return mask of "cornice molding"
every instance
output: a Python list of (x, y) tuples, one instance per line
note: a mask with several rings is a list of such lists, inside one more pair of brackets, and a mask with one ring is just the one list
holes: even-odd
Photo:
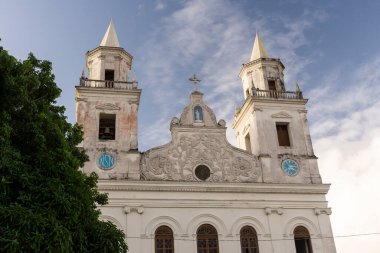
[(133, 56), (129, 53), (123, 48), (119, 47), (113, 47), (99, 46), (87, 52), (86, 55), (88, 57), (90, 57), (96, 54), (96, 53), (109, 52), (115, 52), (116, 54), (120, 54), (120, 53), (128, 57), (131, 61), (133, 60)]
[(125, 97), (128, 97), (128, 102), (131, 104), (136, 104), (138, 105), (140, 100), (141, 94), (141, 89), (113, 89), (107, 88), (91, 87), (75, 86), (75, 87), (77, 91), (76, 100), (79, 101), (85, 101), (85, 98), (86, 99), (99, 96), (100, 97), (110, 95), (121, 98), (125, 99)]
[(330, 184), (283, 184), (261, 183), (228, 183), (182, 182), (152, 181), (139, 181), (117, 180), (98, 180), (98, 189), (102, 191), (143, 191), (166, 192), (208, 192), (231, 193), (278, 193), (285, 194), (289, 193), (296, 194), (326, 194), (330, 188)]
[(200, 199), (188, 198), (172, 198), (168, 199), (165, 195), (160, 198), (148, 197), (146, 196), (137, 198), (132, 200), (124, 198), (117, 197), (112, 194), (109, 197), (109, 201), (106, 207), (122, 207), (125, 213), (132, 213), (130, 212), (142, 213), (146, 210), (152, 208), (223, 208), (221, 209), (229, 208), (248, 209), (257, 212), (262, 211), (267, 215), (275, 214), (280, 215), (284, 214), (288, 210), (303, 210), (307, 209), (313, 211), (315, 215), (325, 214), (328, 215), (330, 208), (327, 207), (327, 201), (322, 201), (317, 199), (311, 200), (310, 199), (286, 200), (277, 199), (270, 202), (262, 200), (250, 199), (243, 198), (238, 200), (229, 198), (222, 200), (209, 199), (205, 198)]

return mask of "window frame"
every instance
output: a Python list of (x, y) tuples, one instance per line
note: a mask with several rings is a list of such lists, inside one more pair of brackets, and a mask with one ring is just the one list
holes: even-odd
[[(240, 229), (240, 239), (241, 253), (259, 253), (259, 249), (257, 233), (255, 229), (251, 226), (248, 225), (244, 226)], [(252, 246), (248, 245), (248, 247), (244, 247), (243, 243), (243, 239), (250, 241), (248, 242), (253, 241), (253, 245)], [(250, 234), (244, 233), (243, 229), (250, 230), (251, 233)]]
[[(117, 136), (117, 114), (115, 113), (108, 113), (100, 112), (98, 115), (98, 136), (97, 140), (100, 141), (115, 141)], [(110, 134), (114, 136), (113, 137), (109, 138), (101, 138), (101, 134), (103, 134), (101, 130), (103, 128), (107, 128), (107, 126), (102, 125), (102, 120), (107, 120), (107, 117), (111, 117), (110, 116), (114, 118), (108, 118), (108, 120), (113, 120), (113, 127), (110, 125), (111, 127), (108, 128), (113, 128), (113, 130), (114, 131)], [(106, 116), (103, 115), (108, 115)], [(103, 123), (104, 125), (104, 122)]]
[[(299, 226), (298, 226), (293, 230), (295, 247), (296, 253), (313, 253), (313, 251), (311, 239), (309, 231), (307, 228), (301, 225)], [(297, 239), (298, 241), (298, 242), (303, 241), (305, 246), (302, 247), (306, 247), (306, 251), (298, 252), (297, 249)]]
[(251, 154), (252, 154), (252, 146), (250, 136), (249, 131), (245, 134), (244, 138), (245, 148), (245, 150)]
[[(201, 224), (197, 230), (197, 238), (196, 243), (197, 249), (197, 253), (219, 253), (219, 244), (218, 233), (216, 229), (213, 225), (209, 224)], [(205, 247), (201, 248), (200, 247), (200, 241), (203, 241), (201, 240), (205, 241)], [(211, 247), (210, 249), (210, 242), (216, 242), (216, 247)]]
[[(105, 69), (104, 72), (104, 80), (107, 81), (115, 81), (115, 70), (113, 69)], [(106, 77), (111, 75), (112, 77), (112, 79), (106, 79), (108, 78)], [(112, 75), (110, 74), (112, 73)]]
[[(161, 225), (156, 229), (155, 234), (154, 245), (155, 253), (167, 253), (169, 249), (171, 252), (169, 253), (174, 253), (174, 239), (173, 230), (169, 227), (165, 225)], [(164, 240), (162, 248), (158, 248), (158, 244), (157, 241), (159, 240)], [(171, 243), (169, 247), (167, 247), (166, 240), (171, 240)]]
[[(288, 148), (292, 147), (292, 140), (290, 130), (290, 123), (288, 122), (275, 122), (275, 127), (277, 139), (277, 143), (280, 148)], [(285, 144), (280, 141), (280, 136), (278, 126), (286, 126), (287, 140), (287, 144), (289, 145), (283, 145), (281, 144)]]

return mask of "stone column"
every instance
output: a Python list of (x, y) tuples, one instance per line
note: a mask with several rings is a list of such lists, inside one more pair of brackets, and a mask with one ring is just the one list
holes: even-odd
[(138, 105), (134, 103), (132, 104), (131, 105), (131, 113), (130, 120), (131, 118), (130, 127), (130, 149), (133, 150), (137, 150), (138, 148), (138, 137), (137, 133), (138, 129), (137, 130), (138, 124)]
[(305, 140), (305, 146), (307, 151), (307, 155), (312, 156), (314, 155), (312, 143), (310, 134), (308, 126), (308, 123), (306, 115), (307, 114), (307, 110), (298, 110), (298, 111), (300, 115), (301, 124), (303, 128), (303, 132)]
[(115, 59), (114, 72), (114, 81), (121, 81), (123, 80), (120, 74), (121, 74), (121, 63), (120, 65), (122, 58), (119, 56), (115, 56), (114, 59)]
[(97, 74), (99, 75), (94, 76), (94, 79), (103, 80), (105, 79), (105, 57), (104, 55), (100, 55), (99, 57), (100, 61), (100, 68), (98, 68), (99, 73)]
[(250, 122), (250, 129), (249, 134), (250, 132), (252, 154), (256, 155), (260, 155), (262, 152), (261, 148), (262, 140), (260, 140), (260, 132), (258, 124), (259, 121), (260, 123), (260, 115), (263, 109), (256, 106), (254, 106), (252, 115), (252, 119)]
[(144, 233), (142, 225), (142, 216), (144, 212), (144, 207), (142, 206), (125, 206), (124, 211), (127, 217), (126, 231), (126, 235), (127, 243), (129, 248), (129, 252), (139, 253), (148, 252), (153, 252), (152, 250), (148, 251), (144, 251), (143, 248), (143, 244), (148, 246), (148, 239), (144, 239), (140, 237), (144, 234)]
[(316, 215), (317, 215), (318, 222), (321, 235), (321, 239), (323, 250), (323, 252), (334, 253), (336, 253), (336, 251), (332, 230), (329, 215), (331, 215), (331, 209), (329, 208), (315, 208), (314, 210)]
[(288, 252), (287, 248), (288, 248), (285, 240), (283, 240), (283, 223), (281, 217), (283, 213), (283, 208), (279, 207), (274, 208), (272, 207), (267, 207), (264, 209), (266, 216), (267, 214), (268, 225), (270, 230), (269, 232), (271, 235), (270, 239), (272, 248), (272, 252), (277, 253), (284, 253)]

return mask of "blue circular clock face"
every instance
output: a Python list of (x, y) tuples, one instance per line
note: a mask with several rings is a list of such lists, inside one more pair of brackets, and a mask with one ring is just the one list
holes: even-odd
[(282, 168), (285, 173), (290, 176), (292, 176), (296, 175), (299, 171), (300, 169), (296, 161), (289, 159), (287, 159), (282, 162)]
[(109, 170), (113, 168), (115, 164), (115, 159), (113, 155), (106, 153), (102, 154), (101, 154), (98, 161), (99, 167), (104, 170)]

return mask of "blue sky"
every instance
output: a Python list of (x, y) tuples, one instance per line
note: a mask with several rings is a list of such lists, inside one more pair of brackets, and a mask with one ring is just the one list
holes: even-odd
[[(286, 88), (293, 91), (296, 81), (300, 84), (305, 96), (310, 99), (308, 106), (308, 115), (315, 151), (319, 159), (319, 166), (324, 182), (333, 183), (328, 199), (333, 211), (331, 218), (335, 235), (380, 232), (379, 195), (380, 162), (377, 158), (380, 148), (380, 61), (380, 1), (319, 1), (297, 0), (272, 1), (256, 0), (229, 1), (225, 0), (153, 1), (42, 1), (0, 0), (0, 44), (18, 59), (25, 59), (30, 51), (40, 58), (52, 61), (57, 84), (62, 88), (62, 95), (58, 102), (67, 108), (66, 114), (70, 123), (75, 121), (74, 88), (85, 65), (85, 53), (99, 45), (111, 18), (115, 24), (121, 46), (134, 56), (133, 68), (143, 92), (139, 112), (139, 146), (141, 151), (168, 142), (170, 138), (169, 123), (172, 117), (179, 116), (193, 88), (188, 79), (194, 72), (202, 79), (200, 90), (205, 93), (206, 103), (215, 110), (218, 119), (224, 118), (229, 126), (228, 139), (234, 144), (234, 134), (230, 128), (234, 110), (243, 101), (243, 93), (238, 75), (241, 65), (249, 59), (256, 29), (258, 30), (271, 56), (281, 58), (286, 68)], [(335, 239), (339, 252), (380, 252), (379, 235)]]

